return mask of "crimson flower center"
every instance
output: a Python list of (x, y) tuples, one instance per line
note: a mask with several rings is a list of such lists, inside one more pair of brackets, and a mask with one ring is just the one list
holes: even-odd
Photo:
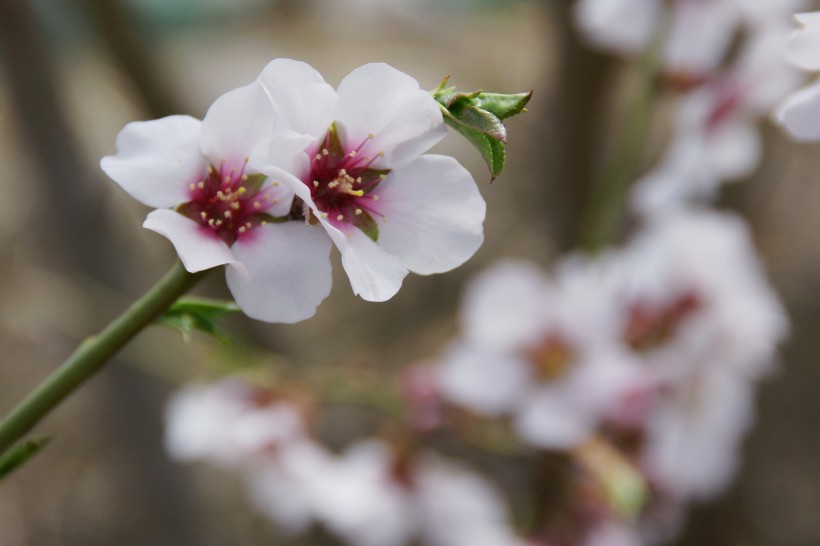
[(263, 188), (267, 176), (260, 174), (246, 174), (247, 158), (238, 167), (228, 168), (223, 160), (218, 169), (211, 165), (202, 179), (189, 185), (189, 193), (191, 200), (178, 207), (177, 211), (197, 223), (230, 246), (238, 239), (248, 234), (258, 226), (267, 224), (273, 217), (266, 212), (279, 200), (267, 191), (279, 185), (278, 181)]
[(378, 227), (373, 216), (383, 216), (377, 211), (378, 194), (374, 192), (380, 183), (386, 179), (391, 170), (374, 168), (372, 164), (384, 155), (382, 152), (367, 154), (374, 136), (370, 135), (355, 147), (346, 147), (341, 141), (334, 123), (329, 129), (325, 138), (316, 149), (312, 155), (309, 175), (304, 182), (311, 190), (311, 198), (324, 219), (337, 226), (344, 225), (352, 225), (359, 228), (375, 241), (378, 236)]

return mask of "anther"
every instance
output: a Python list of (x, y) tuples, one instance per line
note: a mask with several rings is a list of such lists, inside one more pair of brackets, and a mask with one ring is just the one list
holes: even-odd
[(207, 218), (207, 213), (204, 211), (203, 210), (200, 214), (202, 220), (206, 220)]
[(314, 187), (317, 188), (319, 187), (319, 181), (314, 180), (313, 183)]
[(322, 149), (321, 153), (322, 153), (323, 156), (327, 156), (329, 155), (329, 151), (326, 149)]
[(239, 202), (235, 201), (233, 201), (230, 206), (231, 206), (232, 209), (237, 210), (241, 207), (240, 206)]
[(327, 218), (328, 216), (329, 215), (325, 212), (323, 212), (321, 216), (323, 217), (321, 218)]
[(379, 196), (377, 195), (373, 195), (372, 198), (374, 201), (378, 201), (379, 200)]
[(194, 183), (190, 183), (192, 184), (189, 184), (189, 188), (192, 192), (193, 191), (196, 189), (196, 185)]
[(245, 233), (246, 229), (245, 226), (240, 226), (238, 229), (239, 233)]
[(363, 212), (363, 210), (359, 208), (355, 209), (355, 214), (357, 215), (361, 215)]
[(259, 209), (261, 206), (261, 204), (257, 201), (253, 203), (253, 207), (257, 209)]
[(200, 181), (197, 185), (198, 188), (200, 189), (204, 189), (204, 181)]
[(340, 221), (344, 219), (344, 215), (340, 214), (335, 218)]
[(225, 217), (226, 218), (231, 218), (232, 215), (230, 210), (225, 210), (223, 214)]

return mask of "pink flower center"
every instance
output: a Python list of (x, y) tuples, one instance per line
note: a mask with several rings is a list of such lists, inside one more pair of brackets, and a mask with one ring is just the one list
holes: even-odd
[(278, 202), (278, 198), (272, 196), (267, 190), (278, 185), (277, 181), (263, 188), (267, 176), (260, 174), (245, 175), (247, 159), (239, 167), (227, 168), (224, 161), (218, 169), (211, 165), (203, 178), (189, 186), (191, 200), (177, 207), (178, 212), (198, 223), (230, 246), (239, 238), (244, 236), (260, 225), (264, 225), (274, 219), (267, 211)]
[(532, 367), (535, 377), (544, 382), (554, 381), (565, 375), (570, 369), (575, 358), (575, 350), (571, 343), (558, 334), (550, 333), (533, 346), (529, 347), (525, 354)]
[(672, 339), (686, 320), (702, 308), (704, 303), (696, 293), (690, 292), (685, 292), (662, 305), (653, 305), (646, 302), (637, 302), (631, 306), (628, 312), (627, 322), (623, 337), (624, 341), (635, 350), (650, 350), (658, 347)]
[[(375, 208), (380, 197), (374, 191), (390, 172), (390, 170), (373, 168), (372, 164), (385, 154), (381, 152), (367, 156), (367, 149), (374, 136), (370, 135), (355, 147), (347, 147), (341, 142), (334, 123), (329, 129), (324, 140), (312, 153), (310, 173), (304, 182), (310, 189), (312, 199), (324, 219), (336, 226), (349, 225), (357, 227), (374, 240), (378, 238), (378, 227), (373, 216), (382, 216)], [(308, 220), (315, 223), (317, 219), (313, 218)]]

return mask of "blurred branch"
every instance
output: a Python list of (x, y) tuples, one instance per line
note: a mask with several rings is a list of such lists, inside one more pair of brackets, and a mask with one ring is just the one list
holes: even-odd
[(156, 118), (183, 113), (183, 110), (172, 95), (167, 84), (164, 84), (145, 42), (135, 29), (133, 15), (122, 0), (85, 0), (85, 4), (95, 23), (98, 31), (112, 57), (124, 75), (129, 78), (152, 117)]
[(649, 47), (641, 59), (639, 70), (639, 80), (625, 112), (620, 115), (614, 138), (614, 144), (601, 176), (598, 177), (583, 217), (580, 245), (587, 250), (595, 252), (611, 243), (622, 217), (630, 189), (638, 174), (642, 162), (651, 124), (659, 65), (659, 47)]
[(109, 247), (102, 209), (102, 196), (95, 186), (95, 180), (82, 161), (76, 138), (68, 124), (63, 105), (57, 92), (57, 79), (47, 45), (30, 2), (26, 0), (5, 0), (0, 3), (0, 60), (4, 68), (18, 126), (33, 163), (30, 183), (38, 177), (46, 187), (42, 194), (44, 203), (36, 214), (50, 222), (39, 224), (39, 233), (46, 238), (56, 238), (49, 245), (63, 262), (98, 279), (111, 283), (116, 279), (115, 266), (111, 254), (105, 251)]
[[(571, 3), (566, 0), (547, 0), (556, 20), (555, 29), (559, 34), (559, 69), (555, 80), (560, 83), (553, 102), (552, 113), (542, 128), (552, 154), (548, 163), (543, 204), (537, 212), (539, 217), (546, 216), (551, 224), (550, 229), (561, 251), (567, 251), (576, 245), (583, 210), (591, 194), (603, 136), (601, 128), (604, 124), (610, 94), (602, 92), (614, 75), (615, 61), (609, 56), (593, 51), (583, 43), (571, 20)], [(543, 215), (545, 206), (549, 214)]]

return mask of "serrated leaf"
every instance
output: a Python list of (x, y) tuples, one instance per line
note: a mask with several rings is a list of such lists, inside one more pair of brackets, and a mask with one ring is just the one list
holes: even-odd
[(455, 130), (461, 134), (477, 149), (487, 165), (491, 174), (491, 179), (495, 179), (503, 169), (505, 161), (505, 148), (503, 143), (491, 138), (484, 134), (469, 128), (459, 123), (453, 121), (448, 116), (444, 116), (445, 122)]
[(471, 129), (482, 133), (491, 138), (502, 141), (506, 141), (506, 130), (500, 119), (493, 114), (485, 110), (480, 109), (467, 103), (459, 103), (447, 109), (454, 119), (463, 125)]
[(511, 94), (485, 93), (480, 93), (471, 100), (471, 104), (477, 108), (488, 111), (502, 120), (517, 114), (522, 113), (532, 96), (532, 92), (527, 93)]
[(194, 297), (186, 297), (178, 300), (168, 308), (165, 313), (157, 319), (156, 323), (176, 329), (181, 333), (185, 342), (189, 341), (194, 331), (198, 330), (210, 335), (225, 343), (231, 343), (231, 338), (219, 327), (217, 320), (225, 316), (242, 310), (234, 302)]
[(51, 442), (51, 438), (41, 438), (34, 440), (20, 441), (0, 456), (0, 481), (6, 477), (29, 460), (47, 445)]

